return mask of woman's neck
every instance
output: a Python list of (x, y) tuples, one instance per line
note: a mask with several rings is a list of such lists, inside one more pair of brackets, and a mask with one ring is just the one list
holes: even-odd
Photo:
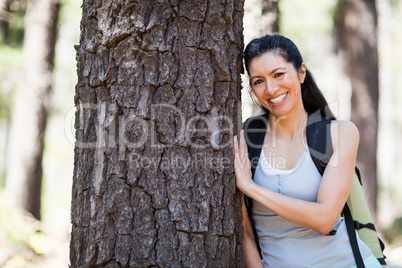
[(305, 111), (303, 106), (303, 108), (288, 114), (281, 116), (277, 116), (270, 113), (268, 124), (270, 129), (278, 136), (287, 136), (293, 138), (299, 135), (304, 127), (307, 120), (308, 113)]

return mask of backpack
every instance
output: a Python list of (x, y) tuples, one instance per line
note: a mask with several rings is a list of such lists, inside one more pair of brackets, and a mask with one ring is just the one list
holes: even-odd
[[(341, 215), (344, 217), (351, 246), (357, 267), (360, 268), (365, 267), (358, 245), (355, 229), (358, 231), (359, 237), (370, 249), (381, 265), (386, 266), (384, 254), (383, 256), (384, 245), (382, 241), (378, 238), (373, 221), (362, 191), (360, 173), (356, 166), (354, 179), (350, 193)], [(320, 112), (308, 115), (306, 131), (306, 136), (310, 154), (315, 165), (320, 174), (323, 175), (325, 169), (333, 153), (332, 142), (330, 133), (331, 119), (321, 117)], [(258, 163), (266, 131), (269, 113), (249, 118), (243, 124), (243, 128), (245, 132), (245, 139), (247, 144), (252, 174), (254, 178), (254, 173)], [(258, 250), (261, 254), (258, 238), (255, 228), (255, 223), (252, 217), (252, 199), (245, 195), (245, 204), (247, 208), (248, 215), (252, 224)]]

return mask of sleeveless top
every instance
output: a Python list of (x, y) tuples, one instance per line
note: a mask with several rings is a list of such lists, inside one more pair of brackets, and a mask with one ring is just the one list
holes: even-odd
[[(252, 213), (255, 222), (255, 226), (259, 239), (264, 267), (352, 267), (355, 263), (353, 253), (350, 244), (344, 219), (340, 216), (332, 229), (336, 231), (336, 235), (323, 235), (311, 229), (298, 225), (283, 218), (274, 213), (253, 199)], [(318, 171), (309, 153), (307, 144), (297, 166), (290, 170), (279, 170), (271, 167), (264, 155), (264, 150), (261, 150), (260, 159), (255, 171), (254, 178), (254, 182), (268, 189), (284, 195), (307, 201), (316, 202), (319, 188), (322, 177)], [(364, 259), (372, 255), (370, 250), (357, 236), (362, 258)]]

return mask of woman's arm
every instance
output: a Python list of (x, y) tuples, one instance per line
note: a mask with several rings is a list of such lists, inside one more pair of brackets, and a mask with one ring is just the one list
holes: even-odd
[(286, 196), (269, 190), (254, 183), (251, 177), (251, 172), (248, 172), (250, 166), (247, 155), (247, 146), (244, 139), (244, 131), (242, 130), (240, 134), (240, 146), (237, 145), (237, 140), (235, 140), (235, 162), (236, 182), (237, 186), (241, 191), (266, 207), (275, 213), (288, 220), (300, 225), (314, 230), (322, 234), (328, 234), (335, 223), (341, 212), (349, 194), (353, 180), (357, 152), (359, 140), (358, 130), (353, 123), (344, 121), (335, 121), (332, 125), (331, 130), (334, 152), (327, 167), (326, 168), (318, 192), (317, 202), (310, 202)]
[(251, 222), (249, 217), (247, 211), (244, 201), (244, 195), (243, 197), (242, 212), (243, 216), (244, 238), (244, 240), (242, 244), (243, 252), (244, 250), (245, 264), (246, 268), (263, 268), (260, 255), (259, 254), (255, 240), (254, 234)]

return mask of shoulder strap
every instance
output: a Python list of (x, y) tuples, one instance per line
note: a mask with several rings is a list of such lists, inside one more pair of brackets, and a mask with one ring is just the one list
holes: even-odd
[(331, 134), (330, 130), (331, 126), (331, 119), (326, 118), (322, 118), (319, 114), (315, 113), (313, 114), (309, 114), (307, 121), (306, 132), (307, 143), (309, 148), (310, 155), (320, 174), (323, 175), (325, 169), (333, 153)]
[(358, 246), (355, 228), (355, 223), (353, 219), (349, 208), (346, 202), (342, 212), (343, 213), (348, 234), (351, 247), (352, 247), (352, 251), (355, 259), (356, 265), (359, 268), (364, 268), (365, 266)]
[[(252, 179), (254, 176), (255, 170), (258, 164), (259, 158), (261, 151), (266, 131), (269, 113), (247, 119), (243, 125), (243, 128), (245, 132), (245, 138), (248, 150), (248, 156), (251, 163)], [(244, 200), (248, 215), (252, 224), (255, 240), (256, 245), (261, 258), (262, 258), (260, 244), (259, 246), (259, 241), (255, 226), (254, 220), (252, 216), (252, 199), (245, 195)]]
[(253, 177), (258, 163), (264, 139), (266, 132), (269, 113), (267, 113), (262, 115), (253, 117), (247, 119), (243, 125), (243, 128), (245, 132), (245, 138), (248, 150), (249, 157), (251, 164), (251, 169)]

